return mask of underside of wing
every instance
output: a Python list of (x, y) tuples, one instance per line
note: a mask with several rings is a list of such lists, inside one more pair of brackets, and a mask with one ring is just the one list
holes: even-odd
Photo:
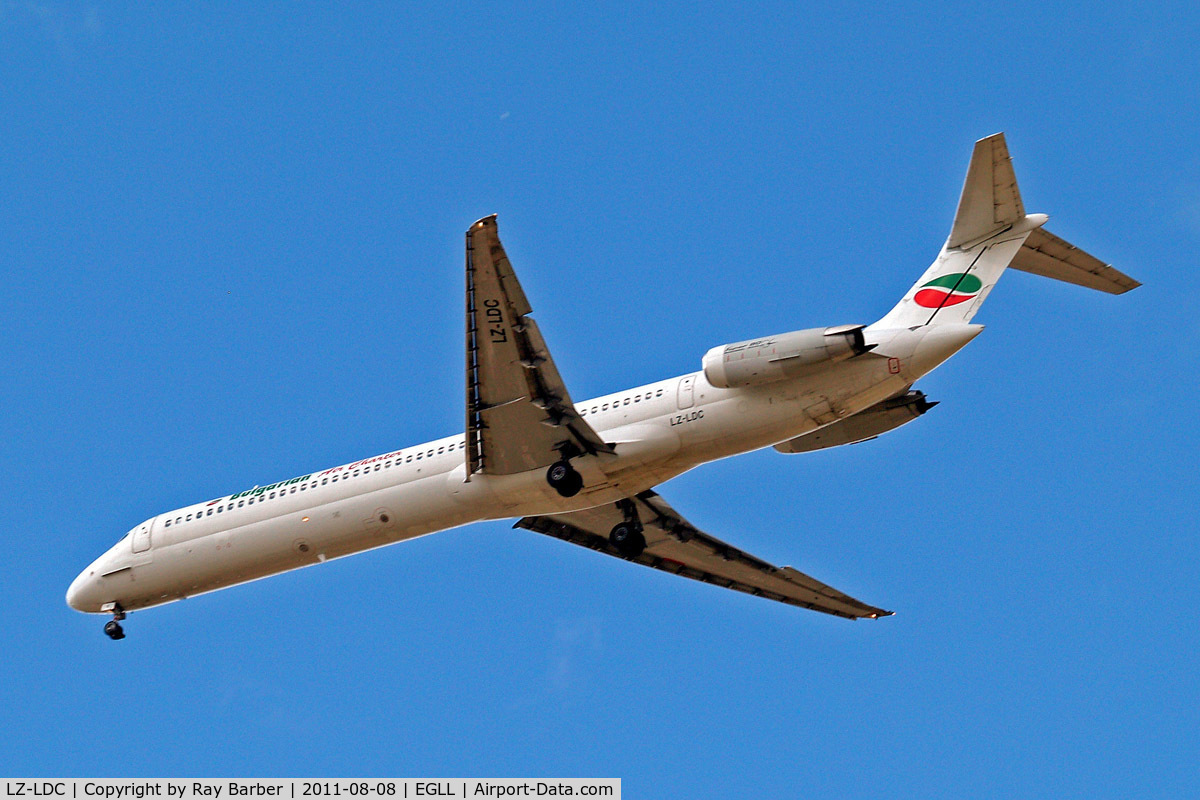
[[(576, 512), (523, 518), (515, 526), (545, 534), (619, 558), (670, 573), (784, 603), (851, 619), (887, 616), (893, 612), (867, 605), (790, 567), (777, 567), (700, 531), (685, 520), (655, 492), (648, 491), (628, 499), (624, 509), (612, 504)], [(644, 527), (645, 549), (638, 555), (624, 554), (610, 543), (609, 534), (613, 527), (628, 520), (634, 513)]]
[(531, 313), (531, 309), (498, 237), (495, 215), (477, 221), (466, 233), (466, 305), (467, 473), (509, 474), (544, 467), (562, 459), (612, 450), (577, 413)]

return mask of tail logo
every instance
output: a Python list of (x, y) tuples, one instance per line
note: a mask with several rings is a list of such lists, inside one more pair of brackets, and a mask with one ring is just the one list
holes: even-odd
[(982, 281), (977, 277), (967, 273), (954, 273), (938, 277), (922, 285), (912, 299), (919, 305), (928, 308), (940, 308), (959, 304), (975, 298), (982, 287)]

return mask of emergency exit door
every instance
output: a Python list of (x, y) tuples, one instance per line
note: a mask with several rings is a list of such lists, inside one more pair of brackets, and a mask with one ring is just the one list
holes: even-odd
[(681, 379), (678, 388), (678, 408), (682, 410), (694, 406), (694, 389), (696, 377), (693, 375)]
[(132, 551), (135, 553), (141, 553), (149, 550), (151, 546), (151, 531), (154, 519), (140, 525), (133, 533), (132, 538)]

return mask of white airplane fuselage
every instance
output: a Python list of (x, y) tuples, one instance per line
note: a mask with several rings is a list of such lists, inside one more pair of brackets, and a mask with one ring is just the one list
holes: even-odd
[(863, 442), (923, 415), (933, 405), (912, 385), (976, 337), (983, 327), (970, 322), (1008, 267), (1112, 294), (1124, 294), (1140, 283), (1045, 229), (1047, 215), (1026, 213), (1002, 132), (976, 141), (951, 229), (937, 257), (893, 307), (876, 323), (797, 330), (715, 347), (702, 356), (700, 371), (580, 403), (573, 403), (499, 237), (495, 214), (475, 221), (465, 235), (465, 430), (460, 434), (161, 514), (137, 526), (75, 578), (67, 591), (67, 604), (81, 612), (113, 614), (103, 630), (112, 639), (122, 639), (124, 614), (480, 520), (519, 517), (517, 526), (656, 570), (782, 603), (851, 619), (880, 619), (894, 612), (861, 601), (790, 566), (775, 566), (691, 524), (652, 488), (703, 463), (774, 445), (785, 454)]
[(574, 405), (617, 452), (579, 457), (573, 461), (586, 486), (576, 497), (562, 497), (547, 482), (544, 468), (508, 475), (476, 474), (467, 479), (461, 434), (162, 514), (142, 523), (80, 573), (67, 592), (67, 603), (77, 610), (94, 613), (147, 608), (476, 521), (572, 511), (615, 502), (652, 487), (704, 463), (783, 442), (837, 422), (896, 395), (961, 348), (982, 329), (979, 325), (960, 324), (902, 329), (865, 329), (871, 351), (797, 378), (742, 388), (724, 389), (712, 386), (702, 370)]

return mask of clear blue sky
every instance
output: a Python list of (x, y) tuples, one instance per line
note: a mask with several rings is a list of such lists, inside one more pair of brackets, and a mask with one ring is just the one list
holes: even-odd
[[(0, 317), (0, 504), (7, 557), (0, 685), (0, 774), (60, 776), (617, 776), (630, 797), (816, 796), (849, 798), (1180, 797), (1200, 783), (1197, 594), (1197, 249), (1200, 244), (1199, 17), (1194, 4), (759, 5), (467, 4), (407, 10), (398, 4), (120, 4), (13, 0), (0, 6), (0, 210), (4, 309)], [(942, 404), (916, 423), (869, 444), (801, 457), (760, 452), (695, 470), (661, 489), (695, 524), (777, 563), (789, 563), (898, 615), (855, 624), (638, 569), (495, 521), (133, 615), (119, 644), (62, 601), (70, 579), (133, 524), (161, 511), (462, 430), (462, 231), (492, 211), (562, 373), (578, 399), (694, 370), (709, 346), (774, 332), (877, 319), (928, 265), (948, 230), (973, 140), (1005, 130), (1028, 210), (1051, 214), (1050, 229), (1144, 281), (1144, 288), (1117, 298), (1010, 272), (977, 318), (988, 331), (919, 386)]]

